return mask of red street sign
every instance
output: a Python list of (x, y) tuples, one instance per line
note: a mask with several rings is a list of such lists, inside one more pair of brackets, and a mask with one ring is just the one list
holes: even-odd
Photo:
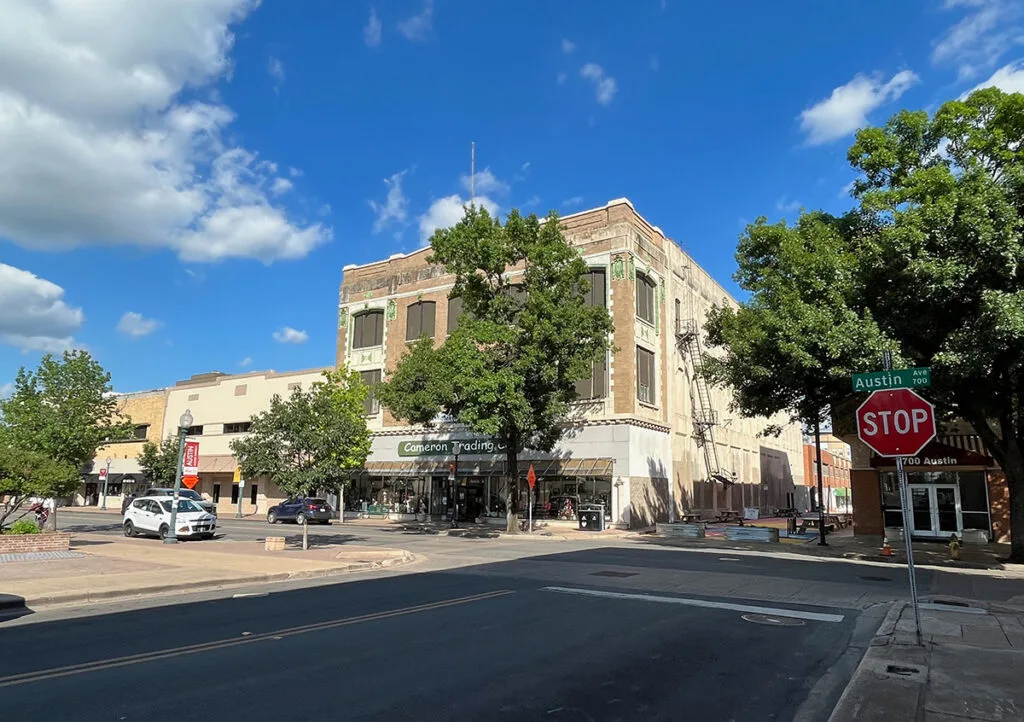
[(99, 481), (104, 481), (107, 475), (107, 471), (106, 468), (103, 468), (98, 470), (98, 475)]
[(197, 476), (183, 476), (182, 481), (183, 485), (189, 489), (193, 489), (197, 484), (199, 480)]
[(533, 490), (536, 484), (536, 476), (532, 462), (529, 467), (527, 475), (527, 479), (530, 489)]
[(936, 426), (933, 405), (909, 389), (875, 390), (856, 412), (858, 438), (882, 457), (915, 456), (936, 436)]
[(185, 445), (183, 461), (183, 476), (197, 476), (199, 472), (199, 441), (186, 441)]

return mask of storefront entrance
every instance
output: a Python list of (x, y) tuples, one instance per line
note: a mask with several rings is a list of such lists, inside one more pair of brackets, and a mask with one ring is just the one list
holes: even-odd
[(953, 534), (961, 535), (963, 530), (960, 495), (958, 486), (933, 484), (923, 485), (908, 485), (910, 495), (912, 514), (912, 532), (914, 536), (946, 538)]

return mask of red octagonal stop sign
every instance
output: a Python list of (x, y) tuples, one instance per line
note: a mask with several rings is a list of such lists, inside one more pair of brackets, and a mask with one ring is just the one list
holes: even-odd
[(933, 405), (910, 389), (876, 390), (857, 410), (856, 417), (859, 438), (879, 455), (884, 457), (915, 456), (937, 435)]

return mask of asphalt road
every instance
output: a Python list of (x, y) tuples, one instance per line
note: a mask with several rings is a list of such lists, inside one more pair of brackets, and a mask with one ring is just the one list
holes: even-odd
[[(639, 547), (544, 555), (453, 570), (400, 575), (290, 590), (277, 587), (252, 590), (257, 596), (126, 603), (73, 612), (43, 613), (0, 624), (0, 719), (93, 720), (399, 720), (448, 719), (489, 720), (793, 720), (825, 720), (886, 607), (838, 608), (660, 591), (656, 581), (708, 564), (739, 579), (748, 572), (712, 557)], [(770, 572), (772, 559), (744, 561)]]

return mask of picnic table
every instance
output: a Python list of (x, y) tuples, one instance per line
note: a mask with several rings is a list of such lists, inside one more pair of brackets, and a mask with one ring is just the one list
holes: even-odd
[[(802, 532), (808, 529), (820, 529), (820, 519), (818, 515), (812, 516), (804, 516), (797, 519), (797, 531)], [(825, 514), (825, 523), (826, 531), (834, 531), (838, 528), (841, 528), (838, 516), (834, 514)]]
[(718, 520), (721, 522), (727, 523), (741, 520), (741, 513), (734, 510), (720, 510), (718, 513)]
[(701, 513), (684, 513), (679, 516), (679, 521), (686, 523), (696, 523), (701, 521)]

